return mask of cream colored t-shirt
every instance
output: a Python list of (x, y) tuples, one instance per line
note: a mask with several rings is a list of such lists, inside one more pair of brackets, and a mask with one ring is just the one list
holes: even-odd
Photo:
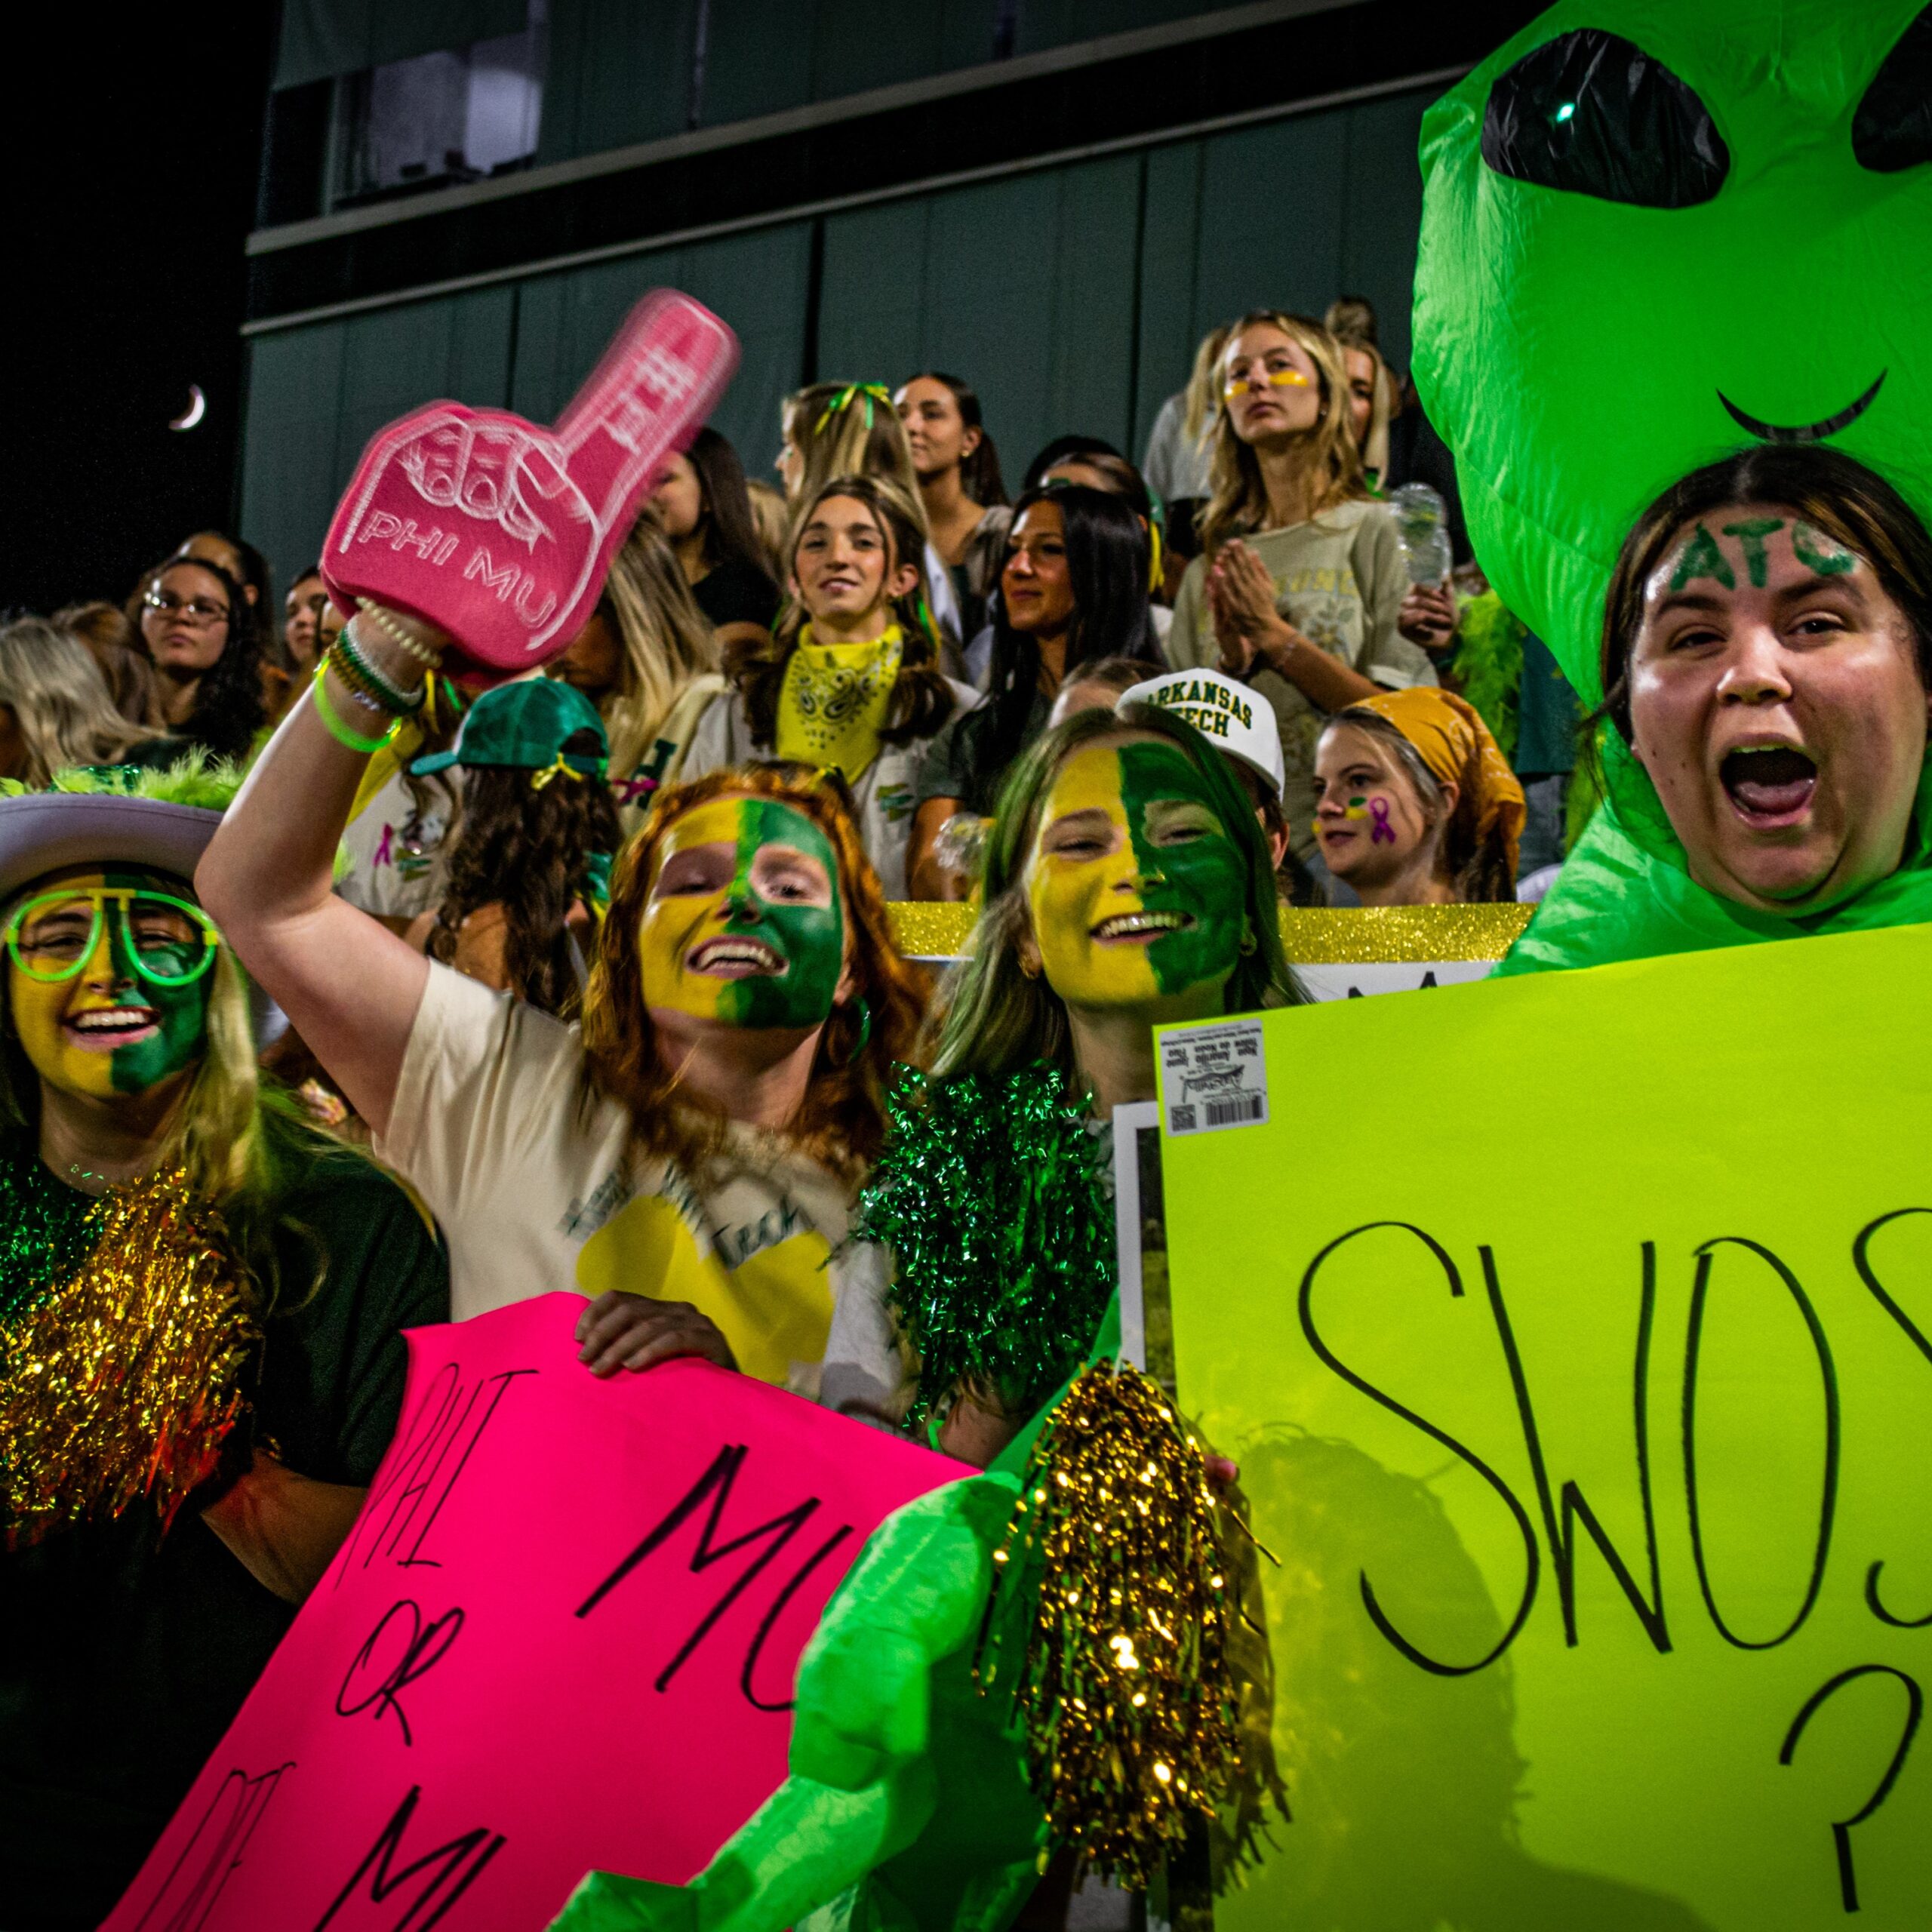
[(411, 918), (439, 905), (446, 889), (450, 836), (460, 809), (462, 771), (455, 767), (438, 775), (438, 780), (418, 780), (428, 804), (420, 813), (402, 774), (393, 774), (344, 829), (340, 844), (348, 863), (334, 888), (349, 903), (374, 915)]
[(433, 961), (404, 1060), (389, 1131), (375, 1151), (416, 1188), (441, 1225), (450, 1246), (452, 1314), (460, 1320), (560, 1288), (593, 1297), (611, 1289), (692, 1303), (718, 1324), (744, 1372), (869, 1419), (895, 1419), (903, 1409), (910, 1379), (884, 1306), (884, 1269), (876, 1251), (857, 1245), (842, 1252), (851, 1202), (838, 1178), (771, 1137), (743, 1131), (700, 1186), (663, 1162), (639, 1158), (631, 1149), (628, 1110), (583, 1088), (584, 1055), (577, 1029)]
[[(1245, 537), (1274, 580), (1276, 610), (1316, 646), (1385, 689), (1433, 685), (1438, 679), (1427, 653), (1400, 635), (1396, 621), (1409, 584), (1397, 528), (1386, 503), (1355, 500), (1340, 505), (1306, 523)], [(1286, 775), (1282, 803), (1294, 850), (1305, 860), (1317, 848), (1313, 832), (1315, 751), (1327, 719), (1294, 685), (1263, 668), (1251, 674), (1250, 686), (1271, 704), (1276, 715)], [(1217, 666), (1220, 659), (1206, 596), (1207, 559), (1198, 556), (1189, 565), (1176, 598), (1173, 622), (1164, 648), (1176, 669)]]

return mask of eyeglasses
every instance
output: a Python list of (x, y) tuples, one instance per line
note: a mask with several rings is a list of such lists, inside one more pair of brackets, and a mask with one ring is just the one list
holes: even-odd
[(43, 983), (57, 983), (76, 977), (96, 953), (103, 931), (109, 902), (116, 907), (122, 954), (143, 978), (158, 986), (177, 987), (195, 983), (212, 968), (220, 942), (215, 926), (200, 908), (167, 894), (104, 887), (57, 891), (31, 898), (17, 909), (8, 924), (5, 943), (15, 964), (29, 977)]
[(181, 617), (194, 628), (208, 628), (228, 620), (230, 614), (228, 607), (198, 598), (184, 602), (165, 592), (150, 592), (142, 599), (145, 607), (168, 617)]

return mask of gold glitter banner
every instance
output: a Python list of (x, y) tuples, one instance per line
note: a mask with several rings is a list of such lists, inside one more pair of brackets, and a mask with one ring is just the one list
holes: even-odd
[[(1500, 959), (1526, 927), (1534, 908), (1507, 903), (1450, 906), (1336, 909), (1281, 909), (1283, 943), (1290, 962), (1298, 964), (1393, 963)], [(915, 958), (947, 960), (962, 955), (973, 921), (973, 909), (963, 903), (900, 902), (888, 907), (894, 937), (903, 955)]]

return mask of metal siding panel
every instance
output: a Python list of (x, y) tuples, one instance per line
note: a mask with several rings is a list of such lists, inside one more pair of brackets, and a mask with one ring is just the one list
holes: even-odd
[(884, 29), (877, 0), (820, 0), (814, 8), (809, 76), (811, 100), (829, 100), (876, 88), (923, 79), (941, 70), (943, 8), (934, 0), (899, 11)]
[(780, 443), (780, 411), (783, 397), (798, 386), (803, 356), (811, 224), (802, 223), (679, 250), (651, 285), (677, 286), (719, 314), (739, 335), (742, 359), (737, 372), (711, 421), (737, 447), (748, 475), (770, 479)]
[(1204, 173), (1197, 249), (1196, 334), (1253, 308), (1272, 306), (1318, 316), (1339, 290), (1342, 262), (1344, 113), (1332, 112), (1211, 137), (1204, 142)]
[(921, 333), (928, 352), (921, 361), (964, 377), (981, 396), (986, 426), (1000, 451), (1003, 471), (1016, 479), (1043, 438), (1041, 426), (1051, 420), (1054, 368), (1053, 339), (1060, 281), (1056, 263), (1061, 244), (1059, 183), (1054, 174), (1043, 173), (952, 192), (934, 199), (927, 269), (928, 304)]
[(712, 0), (700, 123), (706, 128), (801, 106), (811, 98), (816, 7), (795, 0)]
[(241, 533), (269, 558), (275, 580), (284, 586), (315, 558), (339, 491), (334, 462), (341, 395), (343, 325), (334, 322), (262, 338), (248, 344), (248, 398), (242, 482)]
[(694, 0), (552, 0), (547, 32), (548, 56), (537, 160), (540, 166), (679, 134), (687, 125), (694, 37)]
[(374, 0), (285, 0), (273, 87), (278, 90), (522, 31), (528, 20), (528, 0), (409, 0), (408, 5), (377, 5)]
[(1194, 141), (1155, 150), (1147, 156), (1147, 193), (1143, 229), (1140, 286), (1140, 342), (1136, 413), (1137, 463), (1143, 457), (1155, 416), (1168, 397), (1186, 386), (1198, 340), (1220, 318), (1201, 321), (1196, 297), (1198, 260), (1197, 229), (1202, 172), (1201, 143)]
[(739, 334), (741, 347), (740, 368), (712, 421), (738, 446), (749, 474), (763, 474), (777, 452), (779, 403), (797, 385), (802, 349), (810, 225), (800, 223), (682, 248), (653, 252), (523, 284), (511, 392), (518, 412), (545, 421), (553, 420), (589, 372), (626, 312), (645, 292), (659, 287), (677, 288), (713, 309)]
[(1054, 315), (1050, 331), (1051, 368), (1045, 414), (1032, 448), (1064, 429), (1100, 436), (1129, 455), (1134, 321), (1135, 227), (1139, 215), (1139, 156), (1126, 156), (1062, 171), (1059, 174)]
[(1365, 295), (1376, 306), (1382, 350), (1396, 369), (1406, 369), (1410, 358), (1413, 291), (1422, 208), (1422, 183), (1418, 152), (1421, 118), (1436, 93), (1432, 88), (1348, 109), (1349, 134), (1340, 285), (1337, 292)]
[(926, 328), (926, 286), (931, 201), (923, 198), (827, 218), (819, 318), (819, 367), (825, 380), (878, 380), (895, 386), (931, 360)]

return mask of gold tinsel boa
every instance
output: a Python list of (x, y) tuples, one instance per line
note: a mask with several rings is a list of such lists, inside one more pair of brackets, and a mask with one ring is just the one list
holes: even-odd
[[(1207, 1819), (1234, 1784), (1238, 1766), (1238, 1699), (1228, 1654), (1238, 1604), (1219, 1540), (1220, 1505), (1208, 1480), (1202, 1449), (1158, 1386), (1130, 1365), (1100, 1363), (1076, 1378), (1041, 1431), (1001, 1550), (977, 1669), (983, 1690), (1004, 1681), (1024, 1712), (1030, 1782), (1046, 1811), (1051, 1843), (1073, 1850), (1081, 1863), (1144, 1889), (1193, 1816)], [(1023, 1647), (1014, 1665), (1003, 1663), (1016, 1638)]]
[(176, 1171), (106, 1195), (89, 1217), (94, 1244), (79, 1264), (0, 1327), (0, 1508), (9, 1548), (30, 1543), (68, 1522), (117, 1515), (145, 1495), (152, 1500), (165, 1530), (188, 1494), (217, 1469), (223, 1441), (245, 1406), (240, 1372), (260, 1333), (248, 1283), (229, 1253), (220, 1214), (190, 1194), (184, 1174)]

